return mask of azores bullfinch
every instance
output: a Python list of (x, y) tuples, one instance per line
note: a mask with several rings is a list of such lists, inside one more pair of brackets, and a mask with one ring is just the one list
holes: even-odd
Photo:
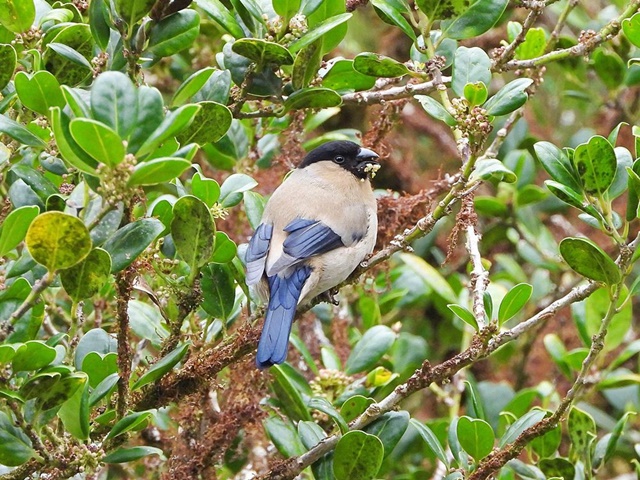
[(247, 284), (258, 286), (258, 291), (268, 302), (265, 321), (258, 348), (256, 361), (259, 368), (265, 368), (286, 361), (289, 337), (297, 306), (335, 287), (346, 279), (374, 248), (377, 232), (377, 208), (370, 180), (380, 166), (377, 153), (349, 141), (331, 141), (311, 150), (299, 165), (274, 192), (267, 203), (261, 221), (249, 243), (246, 255)]

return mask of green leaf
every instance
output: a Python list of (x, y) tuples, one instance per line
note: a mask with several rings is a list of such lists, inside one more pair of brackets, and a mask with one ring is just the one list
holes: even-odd
[(91, 63), (81, 54), (76, 50), (64, 44), (55, 42), (51, 42), (46, 46), (52, 50), (65, 59), (74, 64), (78, 66), (82, 69), (92, 69)]
[(151, 218), (144, 218), (128, 224), (117, 231), (106, 241), (103, 247), (110, 255), (112, 260), (112, 265), (111, 272), (114, 273), (122, 270), (130, 265), (157, 237), (165, 228), (163, 224), (159, 220)]
[(532, 59), (542, 55), (544, 52), (547, 44), (546, 34), (544, 28), (530, 28), (526, 33), (524, 42), (517, 47), (515, 54), (515, 59), (522, 60)]
[(562, 479), (574, 479), (576, 475), (576, 465), (572, 462), (565, 458), (559, 457), (549, 458), (542, 459), (538, 462), (538, 466), (546, 478), (553, 479), (551, 478)]
[(500, 440), (498, 446), (502, 448), (514, 442), (525, 430), (541, 421), (546, 416), (546, 411), (536, 409), (530, 411), (521, 417), (509, 427)]
[(234, 16), (224, 5), (220, 0), (196, 0), (195, 3), (211, 17), (214, 21), (235, 38), (240, 38), (245, 37), (244, 31)]
[(596, 424), (592, 416), (586, 412), (574, 406), (570, 410), (567, 421), (568, 431), (572, 449), (582, 456), (588, 454), (593, 440), (596, 436)]
[(131, 389), (132, 391), (143, 387), (144, 386), (157, 381), (168, 372), (173, 369), (174, 366), (178, 364), (186, 354), (191, 343), (186, 343), (177, 347), (153, 365), (132, 385)]
[(473, 83), (469, 83), (465, 85), (463, 90), (463, 94), (469, 103), (471, 107), (484, 104), (485, 101), (487, 100), (488, 94), (487, 86), (482, 82), (475, 82)]
[(534, 452), (542, 458), (554, 456), (560, 446), (562, 439), (562, 429), (561, 425), (559, 425), (538, 438), (537, 437), (533, 439), (530, 444)]
[(22, 72), (17, 73), (14, 80), (16, 91), (21, 102), (24, 106), (42, 115), (48, 115), (50, 107), (54, 106), (63, 107), (65, 102), (60, 85), (55, 77), (47, 71), (39, 71), (32, 75)]
[(631, 43), (637, 47), (640, 47), (640, 13), (636, 13), (630, 18), (623, 20), (622, 25), (622, 30), (624, 34)]
[(110, 167), (114, 167), (121, 163), (125, 155), (125, 148), (121, 138), (116, 132), (107, 126), (95, 120), (82, 118), (74, 118), (70, 124), (70, 131), (73, 138), (78, 145), (89, 155), (98, 162), (106, 165)]
[(54, 211), (38, 215), (32, 222), (27, 232), (25, 241), (31, 255), (35, 261), (43, 265), (51, 272), (71, 267), (84, 259), (91, 249), (92, 242), (86, 227), (77, 217)]
[(505, 11), (508, 4), (508, 0), (476, 0), (458, 17), (450, 21), (443, 22), (442, 28), (444, 36), (455, 39), (466, 39), (478, 36), (486, 32), (496, 24)]
[(232, 174), (224, 181), (221, 187), (219, 202), (222, 206), (227, 208), (237, 205), (243, 198), (243, 193), (252, 189), (258, 184), (253, 178), (245, 174)]
[(75, 351), (74, 362), (76, 369), (80, 370), (83, 364), (85, 357), (91, 352), (105, 355), (109, 353), (117, 351), (117, 343), (115, 339), (108, 334), (105, 330), (98, 328), (94, 328), (85, 333), (85, 334), (79, 341)]
[(405, 411), (392, 411), (384, 414), (374, 421), (365, 427), (364, 431), (377, 437), (381, 440), (384, 450), (384, 457), (387, 457), (397, 445), (407, 429), (410, 417), (409, 412)]
[(509, 183), (513, 183), (517, 181), (517, 176), (500, 161), (494, 158), (483, 158), (477, 161), (475, 169), (470, 177), (470, 181), (481, 180), (495, 180)]
[(200, 16), (195, 10), (189, 9), (185, 9), (164, 18), (152, 27), (149, 33), (149, 40), (147, 51), (156, 57), (167, 57), (177, 53), (191, 46), (198, 35), (200, 27)]
[(290, 45), (289, 46), (289, 51), (294, 54), (303, 48), (311, 44), (335, 28), (344, 23), (352, 17), (352, 13), (342, 13), (326, 19), (311, 28), (301, 37)]
[(73, 396), (64, 402), (57, 414), (63, 423), (65, 430), (71, 434), (75, 438), (81, 440), (88, 440), (90, 431), (89, 414), (89, 382), (85, 381), (83, 386), (77, 388)]
[(473, 84), (480, 82), (487, 86), (491, 80), (491, 60), (485, 52), (485, 51), (478, 47), (473, 47), (469, 48), (461, 45), (455, 52), (453, 63), (452, 83), (451, 84), (453, 91), (459, 96), (463, 96), (466, 84)]
[(149, 13), (155, 2), (155, 0), (115, 0), (115, 9), (119, 16), (123, 18), (128, 25), (133, 25)]
[(388, 78), (400, 77), (409, 73), (408, 68), (403, 64), (389, 57), (375, 53), (365, 52), (356, 56), (353, 61), (353, 68), (358, 72), (365, 75)]
[[(294, 90), (298, 90), (307, 87), (316, 76), (321, 63), (322, 40), (319, 40), (300, 50), (296, 56), (294, 62), (291, 77), (291, 82)], [(323, 86), (336, 90), (340, 90), (339, 86), (328, 84)]]
[(153, 455), (157, 455), (163, 459), (164, 455), (163, 451), (159, 448), (147, 446), (137, 446), (133, 447), (121, 447), (105, 456), (101, 460), (102, 462), (110, 464), (125, 463), (137, 460), (146, 456)]
[(0, 24), (13, 33), (23, 33), (30, 29), (34, 22), (36, 15), (35, 5), (33, 0), (4, 0), (0, 5)]
[(47, 410), (60, 405), (73, 397), (77, 390), (83, 387), (87, 381), (87, 377), (83, 372), (69, 374), (51, 373), (37, 375), (24, 384), (20, 391), (26, 400), (36, 398), (35, 407), (42, 410)]
[(94, 248), (89, 253), (81, 262), (71, 267), (60, 272), (60, 280), (65, 290), (71, 298), (77, 301), (91, 297), (100, 291), (110, 278), (111, 266), (111, 258), (105, 250), (98, 248)]
[(444, 1), (438, 0), (416, 0), (416, 6), (431, 20), (437, 20), (435, 19), (444, 20), (462, 14), (469, 6), (462, 0), (448, 0)]
[(479, 331), (479, 327), (475, 318), (474, 314), (466, 308), (461, 306), (457, 304), (448, 304), (447, 307), (457, 316), (466, 323), (472, 327), (475, 331)]
[[(383, 0), (371, 0), (371, 3), (379, 17), (385, 22), (398, 27), (410, 38), (415, 41), (416, 39), (416, 35), (410, 23), (403, 17), (402, 12), (398, 9), (394, 3)], [(406, 12), (410, 15), (411, 15), (411, 12)]]
[(223, 264), (231, 262), (235, 257), (237, 253), (237, 246), (229, 237), (226, 233), (218, 231), (215, 234), (215, 246), (213, 254), (211, 257), (211, 262), (216, 263)]
[(286, 112), (291, 110), (313, 108), (327, 108), (339, 106), (342, 102), (341, 96), (333, 90), (321, 87), (309, 87), (297, 91), (291, 94), (284, 102), (284, 111)]
[(365, 332), (365, 333), (355, 346), (346, 363), (345, 372), (349, 375), (367, 370), (375, 364), (391, 347), (395, 341), (396, 335), (389, 327), (382, 325), (376, 325)]
[(177, 252), (188, 264), (193, 274), (201, 267), (208, 262), (213, 252), (214, 245), (215, 225), (210, 212), (206, 204), (196, 197), (187, 195), (180, 198), (173, 206), (173, 218), (171, 224), (171, 232)]
[(621, 274), (619, 268), (614, 262), (600, 247), (590, 240), (583, 238), (574, 238), (570, 237), (562, 240), (559, 246), (561, 255), (570, 267), (578, 273), (590, 279), (612, 285), (620, 282)]
[(269, 417), (264, 422), (264, 426), (267, 434), (279, 452), (286, 457), (295, 457), (303, 454), (305, 449), (292, 423), (287, 418), (283, 419), (279, 417)]
[(330, 69), (324, 76), (322, 80), (322, 86), (342, 93), (352, 92), (371, 89), (375, 84), (376, 77), (363, 74), (357, 71), (353, 67), (353, 60), (339, 59), (333, 63)]
[(300, 393), (286, 372), (286, 367), (279, 365), (275, 365), (269, 370), (274, 378), (272, 385), (276, 395), (280, 401), (282, 407), (288, 418), (295, 421), (305, 420), (310, 421), (312, 419), (305, 405)]
[[(604, 347), (604, 351), (610, 351), (615, 349), (622, 344), (627, 334), (631, 328), (633, 319), (633, 311), (632, 302), (628, 302), (622, 303), (626, 293), (626, 287), (623, 287), (622, 294), (617, 306), (618, 311), (611, 319), (605, 338)], [(602, 288), (597, 290), (585, 300), (585, 322), (586, 330), (590, 338), (598, 332), (603, 319), (606, 315), (611, 303), (608, 288)]]
[(107, 14), (105, 4), (105, 0), (92, 0), (89, 4), (88, 15), (91, 32), (94, 39), (103, 52), (107, 49), (110, 37), (110, 29), (106, 19)]
[(473, 419), (467, 416), (463, 416), (459, 418), (457, 425), (457, 435), (463, 449), (468, 453), (477, 461), (479, 461), (490, 453), (493, 448), (495, 439), (493, 430), (487, 422), (481, 419)]
[(326, 433), (324, 431), (319, 425), (312, 421), (299, 421), (298, 424), (298, 434), (305, 448), (310, 449), (316, 445), (326, 437)]
[(268, 65), (292, 65), (295, 59), (286, 48), (279, 44), (255, 38), (244, 38), (236, 41), (232, 45), (232, 50), (236, 53), (245, 57), (256, 63), (260, 67)]
[(0, 257), (4, 257), (9, 252), (18, 246), (22, 242), (31, 223), (35, 219), (39, 213), (39, 206), (24, 206), (11, 211), (0, 227)]
[(3, 90), (8, 84), (13, 76), (16, 67), (17, 59), (17, 55), (15, 50), (12, 45), (0, 43), (0, 90)]
[(182, 146), (192, 142), (201, 145), (212, 142), (216, 142), (228, 132), (232, 122), (232, 112), (224, 105), (210, 101), (206, 101), (197, 103), (201, 108), (197, 113), (192, 123), (176, 137)]
[(576, 147), (573, 159), (574, 164), (585, 192), (589, 194), (604, 194), (610, 187), (615, 177), (617, 166), (617, 159), (613, 148), (606, 138), (599, 136), (594, 136), (589, 139), (588, 143), (584, 143)]
[(584, 197), (577, 192), (562, 184), (548, 179), (545, 184), (550, 191), (558, 198), (562, 201), (587, 213), (597, 219), (601, 219), (601, 216), (594, 206), (588, 203), (584, 198)]
[(202, 308), (210, 315), (215, 318), (226, 320), (232, 311), (235, 301), (235, 288), (233, 276), (227, 265), (222, 265), (211, 263), (201, 269), (201, 286), (203, 293), (203, 297)]
[(89, 380), (89, 385), (93, 388), (97, 387), (104, 379), (117, 372), (118, 368), (117, 363), (117, 354), (114, 352), (110, 352), (105, 354), (94, 351), (86, 353), (82, 361), (81, 368), (83, 372), (87, 373)]
[(220, 196), (220, 186), (217, 181), (204, 177), (201, 173), (197, 172), (192, 176), (191, 187), (193, 195), (197, 197), (205, 203), (208, 207), (212, 207), (218, 200)]
[(456, 125), (456, 121), (451, 115), (444, 107), (441, 103), (429, 96), (425, 95), (415, 95), (415, 99), (419, 101), (419, 102), (427, 113), (433, 117), (446, 123), (447, 125), (452, 126)]
[(71, 86), (77, 85), (86, 79), (92, 74), (92, 70), (84, 65), (78, 64), (77, 57), (73, 56), (69, 57), (68, 51), (72, 50), (90, 60), (93, 56), (93, 39), (89, 25), (77, 23), (71, 23), (61, 29), (54, 29), (55, 37), (50, 40), (47, 44), (64, 45), (68, 48), (59, 53), (60, 48), (47, 48), (44, 53), (42, 61), (48, 71), (53, 74), (61, 85), (65, 84)]
[(72, 137), (71, 133), (69, 130), (70, 118), (57, 107), (51, 108), (51, 121), (52, 129), (56, 143), (63, 159), (69, 164), (82, 172), (95, 175), (96, 173), (97, 162), (83, 151)]
[(131, 186), (140, 185), (156, 185), (161, 183), (168, 182), (178, 177), (184, 172), (191, 167), (191, 162), (182, 158), (168, 157), (162, 157), (146, 161), (141, 162), (136, 165), (127, 183)]
[(111, 438), (114, 438), (122, 434), (132, 430), (140, 426), (149, 419), (149, 418), (156, 410), (145, 410), (147, 411), (135, 412), (129, 414), (120, 420), (114, 425), (105, 438), (105, 441)]
[(174, 93), (172, 101), (172, 106), (180, 105), (187, 101), (197, 93), (207, 82), (212, 75), (217, 70), (213, 67), (208, 67), (196, 71), (185, 80), (182, 83)]
[(27, 341), (23, 347), (19, 348), (16, 352), (12, 362), (12, 368), (14, 372), (37, 370), (50, 364), (56, 358), (56, 350), (41, 341), (32, 340), (34, 341)]
[(593, 68), (600, 79), (609, 90), (614, 90), (619, 87), (623, 83), (627, 69), (625, 63), (622, 59), (616, 52), (605, 50), (603, 47), (595, 51), (591, 56)]
[(118, 382), (120, 378), (118, 373), (113, 373), (102, 380), (95, 388), (91, 393), (89, 400), (89, 406), (93, 407), (103, 398), (115, 387)]
[(342, 405), (340, 409), (340, 414), (345, 422), (350, 422), (355, 419), (363, 413), (370, 405), (374, 403), (374, 399), (360, 395), (354, 395), (346, 400)]
[(501, 326), (503, 324), (508, 320), (517, 314), (524, 306), (530, 298), (533, 290), (532, 286), (526, 283), (520, 283), (509, 290), (509, 291), (504, 297), (500, 304), (498, 314), (498, 321)]
[(503, 87), (492, 97), (487, 101), (484, 107), (489, 115), (498, 116), (505, 115), (514, 111), (525, 103), (528, 98), (526, 90), (534, 81), (527, 78), (520, 78), (510, 82)]
[(419, 421), (412, 418), (410, 421), (411, 425), (415, 428), (437, 458), (448, 468), (450, 467), (450, 462), (439, 440), (430, 428)]
[(417, 255), (403, 253), (398, 256), (409, 268), (419, 276), (421, 280), (443, 299), (450, 303), (457, 303), (457, 297), (451, 286), (444, 278), (440, 272)]
[(334, 420), (342, 433), (348, 432), (349, 428), (346, 422), (342, 417), (340, 413), (326, 398), (322, 397), (315, 397), (309, 400), (308, 405), (309, 409), (314, 409), (324, 413)]
[(194, 119), (201, 106), (194, 104), (187, 104), (171, 112), (144, 142), (135, 154), (139, 159), (155, 151), (161, 144), (187, 127)]
[(31, 442), (27, 436), (20, 428), (16, 427), (13, 419), (0, 410), (0, 464), (10, 467), (22, 465), (35, 455)]
[(384, 451), (382, 442), (375, 436), (357, 430), (351, 431), (342, 436), (335, 448), (333, 464), (333, 470), (336, 480), (352, 480), (356, 478), (359, 480), (370, 480), (375, 478), (379, 470), (382, 463)]
[(107, 71), (98, 76), (91, 90), (91, 106), (93, 118), (114, 130), (123, 140), (127, 140), (136, 126), (138, 103), (137, 92), (132, 82), (127, 75), (120, 72)]
[(42, 149), (46, 147), (46, 143), (41, 139), (29, 131), (27, 128), (4, 115), (0, 115), (0, 133), (3, 133), (25, 145)]

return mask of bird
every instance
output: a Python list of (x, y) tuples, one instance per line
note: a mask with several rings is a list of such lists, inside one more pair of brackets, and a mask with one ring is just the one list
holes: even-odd
[(353, 142), (340, 140), (327, 142), (311, 150), (271, 196), (265, 206), (261, 222), (250, 239), (245, 256), (247, 285), (255, 287), (259, 297), (268, 301), (264, 323), (256, 355), (256, 363), (260, 370), (286, 361), (290, 333), (297, 308), (321, 294), (331, 297), (331, 290), (345, 280), (374, 249), (377, 236), (377, 206), (370, 180), (380, 167), (378, 154)]

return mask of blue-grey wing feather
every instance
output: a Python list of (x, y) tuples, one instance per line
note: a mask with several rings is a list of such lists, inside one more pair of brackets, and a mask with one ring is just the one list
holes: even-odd
[(264, 223), (259, 225), (249, 243), (245, 258), (246, 264), (246, 283), (249, 285), (256, 285), (260, 280), (264, 272), (266, 260), (269, 249), (273, 231), (273, 225)]

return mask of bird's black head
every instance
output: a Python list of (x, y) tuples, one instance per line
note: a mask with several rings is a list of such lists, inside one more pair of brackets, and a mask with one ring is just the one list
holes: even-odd
[(298, 168), (304, 168), (315, 163), (323, 161), (330, 161), (340, 166), (354, 175), (358, 178), (363, 180), (369, 177), (373, 177), (380, 166), (377, 160), (380, 156), (371, 150), (364, 148), (353, 142), (349, 141), (330, 141), (314, 149), (308, 153), (301, 163)]

